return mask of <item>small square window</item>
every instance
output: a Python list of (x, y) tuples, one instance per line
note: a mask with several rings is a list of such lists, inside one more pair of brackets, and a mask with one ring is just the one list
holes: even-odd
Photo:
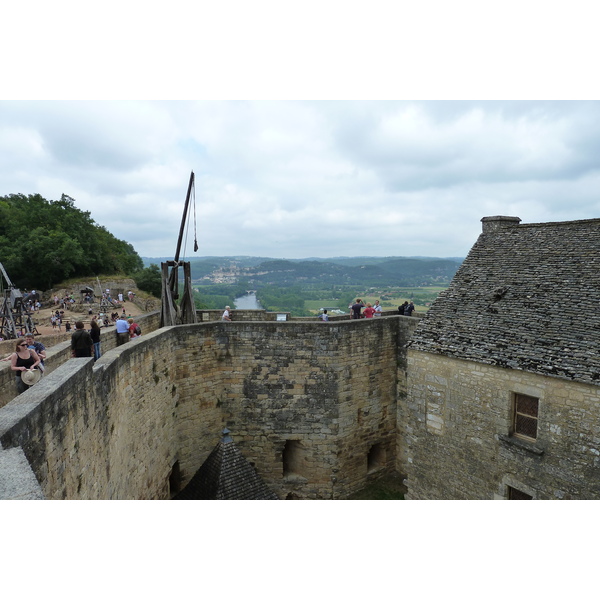
[(513, 435), (531, 440), (536, 440), (537, 438), (539, 399), (534, 397), (521, 394), (515, 394), (514, 398), (513, 421)]

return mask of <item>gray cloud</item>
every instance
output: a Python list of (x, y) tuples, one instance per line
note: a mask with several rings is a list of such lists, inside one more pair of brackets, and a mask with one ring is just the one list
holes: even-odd
[(201, 256), (245, 254), (282, 257), (353, 255), (407, 255), (460, 256), (466, 253), (480, 232), (480, 218), (492, 214), (512, 214), (530, 222), (598, 217), (600, 171), (596, 159), (600, 145), (600, 102), (221, 102), (217, 101), (187, 102), (11, 102), (0, 102), (0, 193), (39, 193), (49, 199), (58, 199), (63, 192), (75, 198), (77, 205), (119, 238), (127, 240), (144, 256), (169, 256), (174, 254), (190, 170), (196, 173), (196, 217)]

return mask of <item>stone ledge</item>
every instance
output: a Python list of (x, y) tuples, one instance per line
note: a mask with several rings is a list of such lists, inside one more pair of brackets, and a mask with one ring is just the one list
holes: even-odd
[(41, 488), (21, 448), (11, 448), (4, 450), (0, 448), (0, 500), (12, 499), (13, 500), (43, 500), (44, 498)]
[(509, 445), (514, 446), (536, 455), (540, 456), (544, 454), (544, 450), (536, 446), (531, 443), (513, 436), (503, 435), (505, 434), (499, 434), (498, 437), (499, 439)]

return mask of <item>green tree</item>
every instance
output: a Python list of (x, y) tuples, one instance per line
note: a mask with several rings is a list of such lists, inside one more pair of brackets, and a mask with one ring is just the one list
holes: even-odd
[(142, 260), (129, 243), (116, 238), (103, 227), (98, 226), (93, 220), (89, 212), (77, 209), (73, 198), (64, 194), (56, 201), (48, 201), (38, 194), (26, 196), (22, 194), (11, 194), (0, 198), (0, 259), (12, 281), (17, 287), (47, 289), (64, 278), (95, 275), (129, 274), (143, 268)]
[(161, 298), (162, 288), (162, 277), (161, 272), (157, 264), (152, 264), (148, 267), (140, 270), (133, 274), (133, 278), (138, 288), (151, 294), (158, 298)]

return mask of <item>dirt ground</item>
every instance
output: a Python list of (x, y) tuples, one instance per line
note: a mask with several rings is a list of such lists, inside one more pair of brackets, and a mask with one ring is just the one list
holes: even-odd
[[(89, 305), (76, 303), (73, 310), (65, 310), (62, 327), (60, 331), (53, 328), (50, 321), (50, 317), (58, 307), (45, 307), (35, 313), (33, 318), (37, 325), (38, 332), (42, 335), (58, 335), (65, 332), (65, 324), (68, 320), (71, 323), (72, 331), (74, 331), (74, 323), (78, 320), (82, 320), (87, 326), (90, 320), (88, 313)], [(123, 306), (126, 311), (127, 316), (136, 316), (144, 313), (134, 302), (124, 301)], [(93, 311), (93, 316), (98, 316), (99, 307), (97, 303), (92, 305)], [(110, 318), (110, 312), (115, 312), (122, 313), (122, 308), (115, 308), (108, 313)]]

